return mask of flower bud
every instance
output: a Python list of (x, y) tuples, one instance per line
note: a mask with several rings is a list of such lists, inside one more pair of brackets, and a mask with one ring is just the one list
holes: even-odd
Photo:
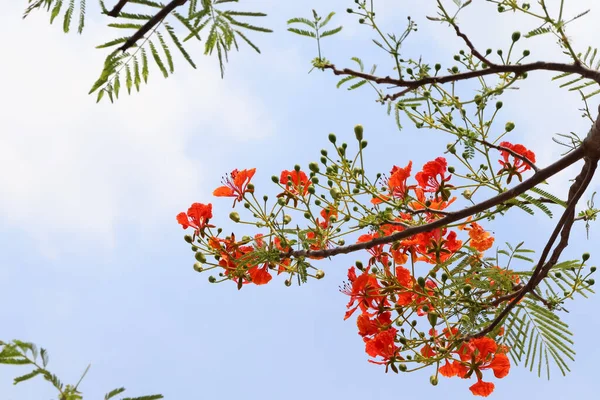
[(436, 71), (439, 71), (441, 68), (441, 64), (437, 63), (436, 63), (434, 67)]
[(432, 327), (435, 327), (438, 318), (438, 314), (434, 312), (431, 312), (427, 314), (427, 317)]
[(314, 162), (310, 162), (312, 163), (309, 163), (309, 167), (310, 171), (315, 172), (315, 173), (319, 172), (319, 167), (318, 163)]
[(595, 280), (593, 279), (588, 279), (586, 282), (591, 286), (595, 284)]
[(325, 276), (325, 272), (322, 270), (318, 270), (315, 275), (316, 279), (321, 279)]
[(292, 283), (290, 279), (286, 279), (284, 282), (285, 286), (289, 287), (289, 285), (290, 287)]
[(590, 258), (590, 254), (586, 252), (587, 253), (583, 253), (582, 255), (582, 259), (584, 262), (588, 260)]
[(229, 218), (233, 221), (236, 222), (236, 223), (240, 221), (240, 215), (236, 212), (232, 212), (229, 214)]
[(297, 164), (294, 166), (294, 170), (297, 172), (299, 172), (301, 170), (301, 166)]
[(470, 200), (472, 196), (472, 191), (468, 190), (464, 190), (462, 194), (465, 199)]
[(191, 235), (187, 235), (187, 233), (184, 237), (184, 240), (188, 243), (193, 243), (193, 237)]
[(292, 217), (290, 215), (286, 214), (283, 219), (283, 221), (284, 225), (288, 224), (292, 221)]
[(366, 140), (362, 140), (364, 141), (361, 141), (361, 149), (363, 149), (367, 147), (368, 143)]
[(521, 37), (521, 33), (517, 31), (515, 31), (514, 33), (513, 31), (512, 38), (511, 36), (513, 42), (514, 42), (518, 41)]
[(364, 129), (362, 125), (359, 124), (354, 127), (354, 131), (356, 139), (360, 142), (363, 138), (363, 135)]
[(596, 271), (596, 267), (594, 266), (593, 265), (590, 269), (590, 272), (593, 273)]
[(209, 276), (208, 280), (210, 283), (214, 283), (216, 282), (216, 278), (215, 277), (211, 275), (212, 276)]
[(448, 152), (455, 155), (456, 151), (454, 144), (448, 144), (447, 147)]
[(360, 261), (356, 261), (355, 264), (357, 269), (361, 270), (362, 271), (364, 267), (363, 266), (362, 262)]
[(418, 277), (417, 282), (419, 286), (424, 287), (425, 287), (425, 279), (422, 277)]
[(530, 55), (530, 51), (528, 50), (524, 50), (523, 52), (523, 56), (526, 57)]
[(449, 173), (453, 173), (455, 172), (455, 168), (453, 166), (449, 166), (451, 167), (448, 167), (448, 171)]
[(496, 105), (496, 109), (498, 109), (502, 108), (503, 104), (503, 102), (501, 101), (497, 101)]
[(311, 218), (311, 214), (308, 212), (306, 212), (305, 211), (304, 216), (306, 219), (310, 219)]
[(195, 259), (201, 263), (205, 263), (206, 261), (206, 259), (203, 253), (199, 252), (198, 252), (196, 253), (195, 254)]
[(510, 122), (507, 122), (505, 126), (505, 130), (508, 132), (510, 132), (515, 128), (515, 124), (514, 123), (509, 121)]
[(199, 262), (195, 262), (193, 266), (194, 270), (198, 272), (202, 272), (204, 269), (202, 265), (203, 264)]
[(448, 278), (448, 277), (447, 273), (443, 272), (445, 273), (442, 273), (441, 278), (442, 282), (445, 282)]
[(341, 193), (339, 189), (337, 188), (333, 188), (330, 190), (330, 194), (333, 199), (336, 200), (341, 196)]
[(337, 139), (336, 140), (336, 135), (332, 133), (330, 133), (328, 137), (328, 138), (331, 143), (335, 144), (335, 143)]
[(434, 386), (436, 386), (438, 383), (438, 378), (434, 375), (433, 374), (430, 378), (430, 383)]

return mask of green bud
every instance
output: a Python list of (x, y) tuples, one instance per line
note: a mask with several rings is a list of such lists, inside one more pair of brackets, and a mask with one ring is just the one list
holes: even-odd
[(472, 288), (470, 284), (469, 286), (468, 284), (464, 286), (463, 289), (463, 290), (465, 293), (469, 293), (470, 292)]
[(356, 139), (360, 142), (363, 138), (363, 135), (364, 129), (362, 125), (359, 124), (354, 127), (354, 131)]
[(194, 255), (194, 257), (195, 259), (202, 263), (205, 263), (206, 261), (206, 257), (203, 256), (205, 255), (199, 252)]
[(283, 223), (284, 225), (288, 224), (292, 221), (292, 217), (290, 215), (286, 214), (283, 219)]
[(588, 278), (587, 283), (591, 286), (595, 284), (595, 280), (593, 279), (589, 279)]
[(398, 367), (399, 370), (403, 372), (407, 371), (407, 366), (404, 364), (399, 364)]
[(305, 211), (304, 216), (306, 219), (310, 219), (311, 218), (311, 214), (308, 212), (306, 212)]
[(271, 180), (275, 183), (279, 183), (279, 178), (276, 176), (274, 174), (271, 178)]
[(319, 172), (319, 167), (318, 163), (314, 162), (310, 162), (312, 163), (309, 163), (309, 167), (310, 171), (315, 172), (315, 173)]
[(422, 288), (425, 287), (425, 279), (422, 277), (418, 277), (417, 281), (418, 285), (422, 287)]
[(290, 287), (292, 283), (290, 279), (286, 279), (284, 282), (285, 286)]
[(283, 206), (285, 205), (285, 199), (284, 201), (283, 197), (279, 197), (281, 198), (278, 198), (277, 203), (278, 205)]
[(294, 166), (294, 170), (297, 172), (299, 172), (301, 170), (301, 166), (297, 164)]
[(586, 252), (587, 253), (583, 253), (582, 255), (582, 259), (584, 262), (588, 260), (590, 258), (590, 254)]
[(436, 386), (438, 383), (438, 378), (434, 375), (433, 374), (430, 378), (430, 383), (434, 386)]
[(448, 152), (455, 155), (456, 151), (454, 144), (448, 144), (447, 147)]
[(433, 312), (431, 312), (427, 314), (428, 319), (432, 327), (433, 327), (436, 325), (438, 317), (437, 313)]
[(514, 33), (513, 31), (512, 38), (511, 36), (513, 42), (515, 42), (519, 40), (521, 36), (521, 33), (517, 31), (515, 31)]
[(453, 73), (458, 73), (459, 70), (457, 66), (453, 66), (451, 70), (452, 70)]
[(328, 136), (328, 138), (330, 142), (335, 144), (335, 143), (337, 139), (335, 134), (331, 133)]
[(451, 167), (448, 167), (448, 171), (449, 173), (453, 173), (455, 172), (455, 168), (453, 166), (449, 166)]
[(186, 234), (184, 237), (184, 240), (188, 243), (193, 243), (193, 237), (190, 235)]
[(556, 278), (561, 278), (562, 276), (563, 275), (559, 272), (555, 273), (555, 275)]
[(448, 278), (448, 277), (447, 273), (443, 272), (445, 273), (442, 273), (441, 278), (442, 282), (445, 282)]
[(462, 194), (465, 199), (470, 200), (472, 196), (472, 191), (468, 190), (464, 190)]
[(320, 160), (322, 164), (326, 165), (327, 161), (326, 157), (321, 157)]
[(353, 13), (353, 9), (349, 8), (346, 9), (347, 13)]
[(366, 140), (362, 140), (364, 141), (361, 141), (361, 149), (363, 149), (367, 147), (368, 143)]
[(505, 129), (507, 132), (511, 132), (515, 128), (515, 124), (514, 123), (509, 121), (505, 125)]
[(198, 272), (202, 272), (204, 269), (202, 265), (203, 264), (199, 262), (195, 262), (193, 266), (194, 270)]
[(330, 190), (330, 194), (333, 199), (336, 200), (341, 196), (341, 193), (339, 189), (337, 188), (333, 188)]
[(361, 270), (362, 271), (364, 267), (363, 266), (362, 262), (360, 261), (356, 261), (355, 264), (357, 269)]
[(318, 270), (315, 275), (316, 279), (321, 279), (325, 276), (325, 272), (322, 270)]
[(215, 277), (211, 275), (212, 276), (209, 276), (208, 280), (210, 283), (214, 283), (216, 282), (216, 278)]
[(436, 63), (434, 68), (435, 68), (436, 71), (439, 71), (441, 69), (441, 65), (442, 64)]
[(199, 251), (198, 250), (199, 248), (197, 246), (193, 245), (192, 244), (191, 249), (193, 252)]
[(358, 20), (359, 24), (364, 24), (365, 23), (365, 19), (363, 18), (361, 18)]
[(528, 50), (524, 50), (523, 52), (523, 56), (526, 57), (530, 55), (530, 51)]
[(229, 214), (229, 218), (233, 221), (236, 222), (236, 223), (240, 221), (240, 215), (236, 212), (232, 212)]
[(590, 268), (590, 272), (593, 273), (596, 271), (596, 267), (594, 266)]
[(502, 108), (503, 104), (503, 102), (502, 101), (498, 101), (496, 104), (496, 109), (498, 109)]

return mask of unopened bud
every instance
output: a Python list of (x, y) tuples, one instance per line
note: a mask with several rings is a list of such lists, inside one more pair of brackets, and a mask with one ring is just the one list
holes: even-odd
[(521, 36), (521, 33), (517, 31), (516, 31), (512, 34), (512, 38), (511, 36), (513, 42), (515, 42), (519, 40)]
[(332, 134), (329, 134), (328, 138), (330, 142), (335, 144), (335, 143), (337, 139), (335, 134), (331, 133)]
[(291, 216), (286, 214), (283, 219), (283, 221), (284, 225), (288, 224), (292, 221), (292, 217)]
[(193, 243), (193, 237), (190, 235), (186, 235), (185, 234), (184, 239), (187, 243)]
[(434, 386), (436, 386), (438, 383), (438, 378), (434, 375), (433, 374), (430, 378), (430, 383)]
[(356, 139), (360, 142), (363, 138), (364, 129), (362, 125), (359, 124), (354, 127), (354, 131)]
[(236, 222), (236, 223), (240, 221), (240, 215), (236, 212), (232, 212), (229, 214), (229, 218), (233, 221)]
[(199, 252), (198, 252), (196, 253), (195, 254), (195, 259), (201, 263), (205, 263), (206, 261), (206, 259), (203, 253)]
[(315, 275), (316, 279), (321, 279), (325, 276), (325, 272), (322, 270), (318, 270)]
[(507, 122), (505, 126), (505, 130), (508, 132), (510, 132), (515, 128), (515, 124), (512, 122)]
[(584, 262), (588, 260), (590, 258), (590, 254), (586, 252), (587, 253), (583, 253), (582, 255), (582, 259)]
[(194, 270), (198, 272), (202, 272), (204, 269), (202, 265), (203, 264), (199, 262), (195, 262), (193, 266)]

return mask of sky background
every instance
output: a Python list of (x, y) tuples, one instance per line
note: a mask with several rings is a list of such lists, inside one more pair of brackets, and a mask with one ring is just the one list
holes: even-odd
[[(105, 53), (93, 47), (116, 36), (96, 14), (97, 4), (90, 1), (85, 35), (62, 35), (61, 24), (48, 25), (49, 14), (38, 12), (22, 21), (23, 1), (6, 4), (0, 17), (0, 36), (4, 38), (0, 78), (2, 93), (0, 101), (0, 340), (29, 340), (50, 350), (50, 369), (66, 382), (75, 382), (90, 361), (93, 366), (81, 387), (86, 399), (100, 398), (111, 389), (125, 385), (130, 396), (162, 392), (167, 399), (332, 399), (383, 399), (392, 396), (440, 396), (451, 399), (470, 398), (469, 381), (442, 378), (437, 388), (429, 385), (430, 370), (409, 375), (385, 374), (383, 368), (369, 363), (353, 320), (343, 321), (347, 298), (337, 291), (355, 257), (337, 258), (323, 265), (327, 279), (288, 289), (280, 278), (263, 287), (249, 286), (240, 291), (230, 284), (212, 285), (192, 268), (194, 258), (174, 217), (194, 202), (213, 202), (215, 223), (232, 230), (230, 200), (210, 196), (224, 174), (235, 168), (258, 168), (254, 181), (258, 191), (273, 193), (270, 176), (317, 159), (330, 131), (352, 144), (354, 124), (364, 124), (369, 170), (385, 172), (412, 159), (416, 168), (441, 154), (449, 138), (408, 126), (400, 133), (369, 90), (349, 92), (334, 87), (337, 79), (327, 72), (307, 73), (316, 50), (312, 41), (285, 32), (287, 18), (337, 10), (335, 22), (345, 25), (343, 32), (323, 42), (324, 55), (339, 66), (350, 66), (350, 57), (359, 55), (367, 65), (379, 63), (382, 75), (389, 72), (389, 62), (371, 43), (372, 33), (343, 11), (354, 3), (348, 0), (286, 2), (245, 0), (240, 8), (270, 13), (261, 24), (276, 30), (274, 34), (251, 34), (264, 53), (256, 56), (248, 47), (232, 55), (224, 81), (220, 79), (216, 59), (202, 56), (201, 47), (190, 47), (199, 68), (194, 71), (178, 56), (175, 75), (166, 80), (154, 69), (141, 93), (122, 97), (116, 104), (98, 103), (87, 92), (99, 73)], [(578, 95), (561, 90), (547, 79), (552, 75), (539, 72), (520, 84), (521, 91), (506, 94), (497, 129), (510, 119), (518, 126), (509, 138), (534, 150), (542, 167), (557, 158), (563, 150), (550, 140), (556, 132), (586, 133), (590, 125), (580, 117)], [(518, 366), (498, 384), (492, 398), (591, 398), (598, 387), (598, 297), (567, 304), (570, 314), (562, 315), (575, 333), (577, 356), (570, 375), (562, 378), (556, 369), (550, 382)], [(453, 65), (452, 55), (463, 46), (448, 28), (424, 19), (434, 13), (434, 1), (375, 1), (383, 27), (400, 33), (409, 14), (420, 26), (403, 49), (407, 56)], [(462, 28), (480, 48), (509, 46), (512, 31), (534, 29), (529, 20), (495, 13), (493, 4), (477, 4), (461, 17)], [(542, 215), (530, 217), (515, 209), (503, 220), (487, 226), (495, 232), (497, 244), (526, 240), (527, 247), (540, 250), (553, 224)], [(0, 399), (55, 399), (53, 389), (42, 379), (13, 387), (12, 378), (21, 372), (17, 367), (0, 367)], [(567, 2), (570, 16), (593, 6), (592, 13), (568, 32), (581, 52), (599, 36), (598, 7), (592, 0)], [(592, 227), (588, 241), (580, 224), (564, 257), (572, 259), (589, 250), (597, 263), (598, 225)], [(562, 59), (551, 38), (519, 41), (519, 51), (529, 47), (533, 59)], [(556, 194), (565, 194), (574, 169), (550, 181)], [(596, 176), (586, 200), (600, 184)]]

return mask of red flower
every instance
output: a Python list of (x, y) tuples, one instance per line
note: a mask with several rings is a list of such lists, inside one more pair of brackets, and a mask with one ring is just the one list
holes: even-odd
[[(384, 267), (387, 271), (389, 259), (389, 254), (386, 252), (384, 252), (384, 245), (376, 245), (366, 250), (373, 256), (369, 260), (368, 266), (372, 266), (376, 262), (380, 262)], [(358, 237), (357, 243), (363, 243), (371, 241), (379, 236), (376, 232), (372, 234), (365, 234)]]
[(308, 188), (311, 184), (307, 176), (304, 172), (293, 170), (291, 171), (283, 170), (280, 176), (280, 183), (285, 186), (287, 192), (293, 195), (300, 195), (304, 196), (307, 194)]
[(254, 168), (247, 170), (246, 169), (239, 171), (235, 168), (228, 177), (224, 178), (223, 183), (225, 185), (218, 188), (213, 192), (213, 196), (222, 197), (234, 197), (234, 207), (236, 201), (242, 201), (245, 193), (248, 191), (247, 187), (251, 179), (255, 173), (256, 169)]
[[(390, 173), (390, 177), (387, 181), (388, 186), (390, 195), (394, 198), (403, 199), (405, 198), (408, 188), (406, 184), (407, 179), (410, 177), (412, 165), (412, 161), (409, 161), (408, 165), (404, 168), (402, 168), (395, 166), (392, 169)], [(372, 199), (371, 202), (373, 204), (379, 204), (389, 199), (389, 197), (385, 196), (381, 196)]]
[[(512, 156), (508, 151), (501, 151), (502, 158), (498, 162), (502, 165), (502, 169), (498, 173), (508, 172), (508, 176), (507, 183), (510, 183), (513, 176), (517, 176), (520, 182), (522, 179), (521, 174), (527, 170), (532, 169), (530, 165), (519, 158)], [(520, 144), (512, 144), (509, 142), (501, 142), (500, 146), (507, 148), (524, 157), (533, 163), (535, 163), (536, 159), (535, 154), (522, 145)], [(513, 157), (512, 162), (509, 162), (509, 157)]]
[(391, 312), (385, 312), (372, 319), (366, 314), (360, 314), (357, 318), (357, 326), (359, 331), (358, 334), (364, 337), (368, 336), (372, 336), (376, 334), (389, 328), (392, 323), (391, 318)]
[(447, 168), (447, 163), (446, 159), (442, 157), (439, 157), (434, 160), (426, 163), (421, 172), (417, 173), (415, 177), (420, 187), (427, 192), (435, 192), (436, 198), (439, 193), (444, 201), (448, 201), (450, 194), (447, 188), (446, 182), (450, 180), (452, 176), (447, 176), (445, 175)]
[(212, 204), (193, 203), (191, 207), (188, 209), (187, 214), (183, 212), (178, 214), (176, 218), (177, 218), (178, 223), (182, 225), (183, 229), (190, 227), (194, 228), (196, 235), (200, 234), (207, 227), (214, 227), (214, 225), (209, 225), (208, 222), (211, 217), (212, 219)]
[(485, 382), (481, 380), (477, 380), (479, 381), (473, 385), (469, 388), (474, 395), (485, 397), (489, 396), (493, 391), (495, 387), (494, 383), (489, 382)]
[(247, 270), (252, 280), (252, 284), (253, 283), (257, 285), (262, 285), (267, 283), (273, 278), (268, 271), (268, 264), (264, 264), (263, 267), (255, 266)]
[[(360, 276), (356, 277), (356, 272), (354, 267), (351, 267), (348, 272), (348, 277), (349, 283), (345, 284), (341, 291), (343, 293), (351, 297), (350, 301), (347, 305), (348, 310), (345, 315), (344, 319), (348, 319), (359, 307), (364, 313), (368, 312), (369, 308), (378, 309), (380, 304), (387, 305), (387, 299), (385, 295), (380, 294), (381, 287), (375, 275), (364, 271)], [(353, 305), (357, 302), (356, 306)]]
[(382, 357), (383, 361), (369, 360), (369, 361), (376, 364), (386, 364), (391, 358), (396, 356), (398, 352), (398, 348), (395, 344), (394, 340), (396, 336), (397, 331), (394, 327), (378, 333), (371, 339), (366, 340), (366, 351), (368, 355), (374, 358), (378, 357)]

